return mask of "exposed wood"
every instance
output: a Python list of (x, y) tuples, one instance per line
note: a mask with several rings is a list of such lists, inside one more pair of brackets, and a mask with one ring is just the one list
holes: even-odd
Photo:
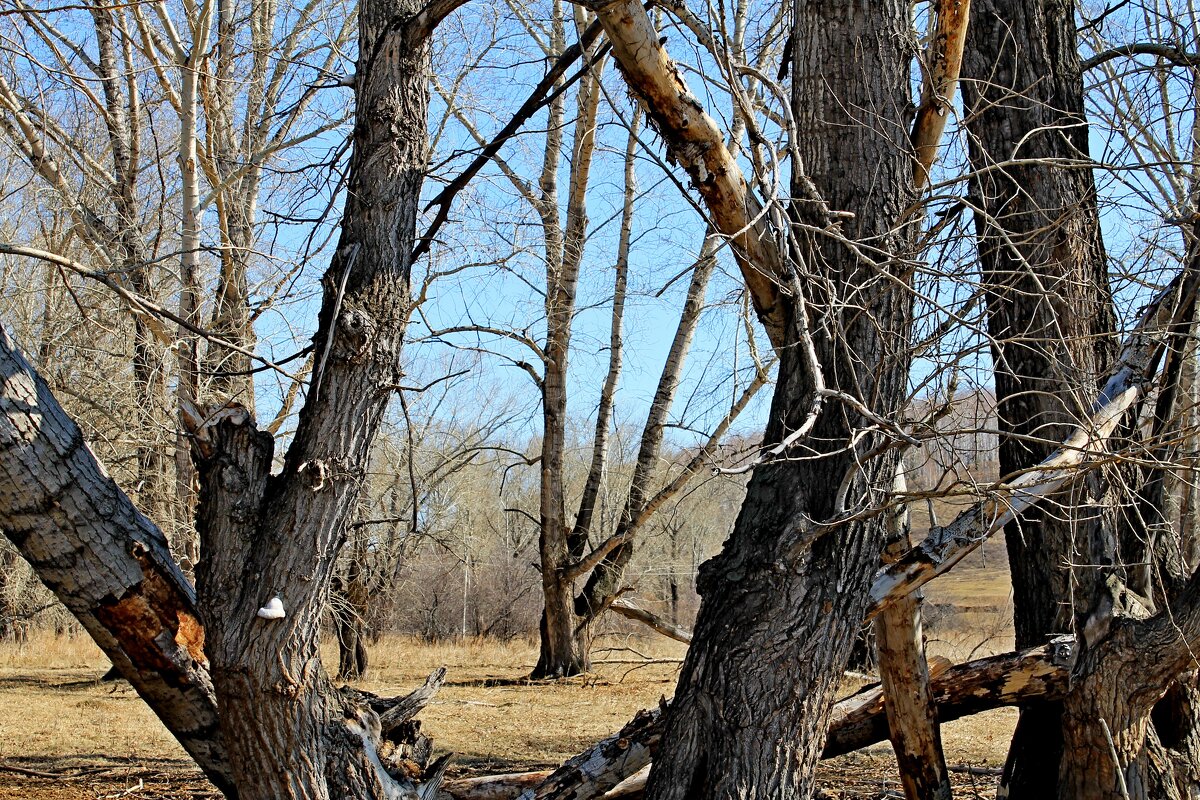
[(217, 728), (218, 715), (193, 588), (175, 565), (163, 533), (137, 510), (96, 459), (77, 425), (71, 420), (4, 330), (0, 327), (0, 528), (69, 610), (217, 787), (233, 797), (233, 782)]
[[(1071, 649), (1069, 644), (1059, 642), (1050, 646), (985, 658), (949, 667), (939, 673), (936, 665), (931, 680), (933, 695), (937, 703), (939, 723), (943, 723), (998, 707), (1026, 704), (1059, 699), (1067, 689)], [(828, 758), (854, 751), (887, 739), (888, 732), (883, 691), (879, 685), (865, 687), (855, 694), (842, 700), (834, 708), (822, 758)]]
[(775, 347), (783, 346), (787, 303), (781, 302), (779, 276), (783, 274), (784, 262), (760, 204), (748, 188), (743, 173), (725, 143), (721, 129), (694, 96), (666, 50), (643, 5), (635, 0), (591, 4), (612, 45), (612, 52), (630, 88), (640, 98), (649, 119), (666, 144), (672, 159), (687, 172), (710, 212), (713, 226), (731, 239), (741, 273), (751, 295), (756, 313)]
[[(661, 711), (643, 711), (620, 732), (573, 758), (553, 773), (556, 782), (538, 786), (552, 774), (545, 771), (481, 777), (450, 782), (442, 790), (454, 800), (510, 800), (514, 798), (579, 797), (634, 797), (641, 790), (643, 770), (662, 733)], [(938, 705), (938, 719), (942, 723), (1002, 706), (1042, 702), (1058, 699), (1066, 692), (1073, 642), (1061, 641), (1047, 647), (989, 657), (951, 666), (944, 658), (932, 664), (932, 693)], [(833, 708), (827, 742), (821, 758), (831, 758), (888, 740), (888, 729), (883, 688), (875, 683), (838, 702)]]
[(914, 122), (911, 138), (916, 157), (912, 177), (916, 185), (921, 188), (929, 183), (932, 166), (937, 158), (940, 141), (952, 110), (965, 46), (970, 10), (970, 0), (937, 0), (933, 5), (933, 12), (936, 18), (932, 37), (922, 63), (922, 94)]
[(1165, 335), (1172, 322), (1195, 301), (1198, 280), (1195, 269), (1180, 271), (1144, 310), (1136, 327), (1130, 334), (1115, 367), (1093, 405), (1090, 420), (1074, 430), (1050, 456), (1037, 467), (1000, 486), (988, 497), (959, 514), (949, 525), (933, 528), (923, 542), (892, 564), (880, 570), (871, 586), (869, 615), (873, 615), (948, 570), (1005, 525), (1076, 478), (1087, 463), (1103, 453), (1108, 439), (1117, 428), (1127, 410), (1153, 385), (1151, 380), (1165, 344)]
[[(888, 700), (885, 706), (891, 739), (906, 797), (910, 800), (951, 800), (951, 788), (942, 745), (936, 705), (931, 690), (922, 623), (923, 596), (919, 590), (883, 610), (874, 620), (876, 647), (882, 688)], [(907, 505), (901, 504), (889, 512), (889, 542), (884, 554), (885, 561), (900, 557), (910, 546), (910, 519)], [(894, 487), (898, 497), (906, 494), (907, 486), (903, 471), (897, 470)]]
[(527, 790), (521, 794), (521, 800), (591, 800), (614, 788), (627, 778), (647, 766), (658, 745), (662, 730), (662, 709), (640, 711), (616, 734), (603, 740), (558, 768), (535, 789)]
[(430, 674), (423, 685), (405, 696), (388, 700), (373, 698), (370, 702), (373, 709), (379, 714), (382, 733), (385, 737), (398, 726), (414, 718), (436, 695), (444, 683), (447, 672), (446, 667), (440, 667)]

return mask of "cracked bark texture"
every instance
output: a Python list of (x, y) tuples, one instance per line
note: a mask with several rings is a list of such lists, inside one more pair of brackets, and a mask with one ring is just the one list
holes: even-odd
[[(195, 451), (203, 480), (197, 523), (206, 556), (198, 580), (227, 749), (237, 785), (246, 796), (281, 798), (415, 798), (417, 790), (388, 763), (378, 714), (353, 693), (335, 689), (319, 661), (320, 624), (347, 521), (360, 491), (369, 453), (389, 398), (400, 381), (400, 351), (410, 308), (409, 285), (419, 193), (426, 165), (429, 46), (427, 35), (411, 31), (407, 21), (422, 8), (416, 0), (372, 0), (360, 8), (359, 64), (355, 84), (357, 107), (349, 181), (339, 244), (323, 281), (324, 297), (314, 341), (313, 384), (279, 474), (271, 475), (273, 439), (255, 429), (250, 413), (233, 404), (197, 414)], [(287, 614), (281, 619), (262, 619), (255, 612), (277, 596)]]
[[(885, 542), (885, 523), (878, 519), (844, 525), (806, 545), (808, 526), (835, 518), (841, 477), (848, 476), (848, 504), (874, 503), (891, 489), (896, 457), (874, 457), (857, 466), (843, 445), (863, 422), (851, 408), (830, 405), (819, 417), (810, 438), (787, 453), (807, 459), (770, 461), (756, 468), (733, 533), (720, 554), (702, 566), (698, 582), (702, 606), (646, 794), (651, 799), (808, 797), (841, 673), (866, 609), (867, 591)], [(903, 121), (912, 53), (906, 35), (907, 5), (892, 1), (838, 6), (800, 1), (794, 4), (793, 110), (805, 175), (794, 174), (793, 196), (805, 197), (808, 178), (831, 208), (856, 214), (841, 230), (846, 237), (873, 245), (882, 262), (867, 265), (833, 237), (818, 233), (799, 242), (794, 262), (807, 292), (820, 282), (830, 293), (811, 299), (815, 347), (828, 386), (851, 392), (882, 417), (893, 415), (903, 401), (911, 298), (905, 287), (908, 270), (895, 257), (906, 249), (904, 232), (895, 228), (913, 194), (911, 152)], [(801, 346), (796, 306), (788, 302), (778, 381), (764, 441), (777, 443), (803, 423), (811, 407), (816, 383)], [(808, 223), (819, 217), (819, 210), (800, 200), (795, 214)], [(867, 451), (881, 440), (868, 435), (862, 445)]]
[[(1084, 418), (1096, 383), (1113, 358), (1115, 326), (1091, 170), (1063, 168), (1060, 162), (1089, 160), (1073, 3), (1056, 0), (973, 0), (971, 26), (962, 72), (972, 167), (978, 172), (972, 183), (992, 349), (1001, 433), (1000, 462), (1002, 475), (1034, 466), (1050, 454), (1070, 428)], [(1090, 608), (1099, 571), (1069, 573), (1064, 563), (1105, 564), (1099, 514), (1087, 509), (1088, 489), (1058, 504), (1046, 503), (1005, 528), (1014, 588), (1016, 645), (1023, 648), (1043, 644), (1050, 635), (1072, 630), (1071, 601)], [(1002, 778), (1001, 793), (1016, 798), (1053, 795), (1061, 752), (1060, 708), (1052, 704), (1023, 709)], [(1037, 163), (1005, 164), (1013, 159), (1032, 159)]]
[(163, 533), (137, 510), (88, 449), (81, 432), (4, 331), (0, 327), (0, 528), (79, 622), (219, 789), (234, 797), (230, 766), (226, 762), (217, 728), (217, 706), (204, 652), (204, 631), (198, 619), (194, 591), (175, 564)]

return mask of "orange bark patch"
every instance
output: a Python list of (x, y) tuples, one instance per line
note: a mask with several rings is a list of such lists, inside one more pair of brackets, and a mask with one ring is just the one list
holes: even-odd
[(174, 675), (180, 678), (190, 665), (180, 664), (180, 650), (187, 653), (191, 660), (201, 664), (207, 663), (204, 651), (204, 628), (194, 613), (188, 598), (181, 595), (144, 553), (135, 553), (143, 574), (143, 580), (134, 586), (120, 599), (98, 607), (96, 616), (117, 639), (134, 664), (140, 668), (154, 670), (166, 676)]

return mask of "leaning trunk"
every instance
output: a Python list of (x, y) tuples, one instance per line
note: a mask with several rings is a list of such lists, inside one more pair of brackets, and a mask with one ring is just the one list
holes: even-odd
[(217, 705), (205, 655), (204, 631), (196, 613), (194, 591), (173, 560), (163, 533), (141, 514), (100, 465), (84, 441), (82, 432), (57, 402), (46, 385), (0, 327), (0, 528), (87, 632), (219, 789), (233, 797), (233, 781), (217, 730)]
[[(701, 568), (698, 585), (703, 604), (647, 791), (650, 798), (808, 797), (841, 673), (866, 610), (866, 593), (885, 542), (884, 522), (876, 516), (821, 531), (819, 525), (840, 515), (839, 486), (845, 477), (844, 500), (854, 506), (879, 504), (891, 488), (896, 452), (858, 462), (845, 448), (852, 430), (869, 425), (852, 407), (819, 404), (822, 376), (828, 388), (850, 392), (883, 418), (902, 408), (909, 357), (906, 342), (911, 302), (905, 269), (896, 260), (868, 265), (841, 243), (819, 234), (796, 244), (800, 263), (830, 281), (813, 280), (798, 267), (786, 311), (785, 337), (766, 441), (775, 444), (805, 424), (811, 411), (819, 413), (809, 438), (786, 453), (804, 458), (769, 460), (756, 468), (735, 528), (723, 551)], [(793, 164), (797, 214), (811, 225), (823, 211), (808, 199), (814, 186), (830, 208), (854, 212), (840, 232), (894, 256), (905, 250), (900, 220), (911, 194), (912, 172), (902, 120), (908, 89), (907, 4), (891, 2), (844, 5), (795, 3), (793, 105), (802, 164)], [(808, 321), (799, 291), (817, 293), (816, 286), (828, 286), (832, 296), (806, 297), (819, 318)], [(859, 457), (882, 442), (878, 435), (860, 439)]]

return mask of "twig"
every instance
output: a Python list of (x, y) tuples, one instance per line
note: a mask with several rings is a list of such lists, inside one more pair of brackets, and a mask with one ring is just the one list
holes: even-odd
[(1122, 767), (1117, 750), (1108, 725), (1103, 717), (1099, 721), (1107, 741), (1117, 774), (1119, 789), (1124, 800), (1130, 800), (1130, 798)]
[(58, 780), (67, 780), (108, 771), (109, 767), (103, 767), (65, 772), (50, 772), (31, 769), (0, 761), (0, 771), (10, 772), (26, 776)]

